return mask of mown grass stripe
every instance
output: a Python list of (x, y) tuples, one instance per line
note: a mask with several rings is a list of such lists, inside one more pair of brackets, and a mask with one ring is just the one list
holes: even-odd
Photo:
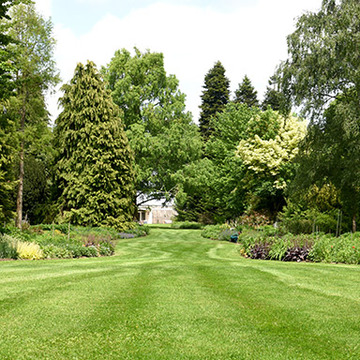
[(360, 267), (325, 264), (294, 264), (243, 259), (238, 255), (236, 245), (203, 239), (198, 231), (155, 229), (148, 238), (119, 240), (115, 256), (110, 258), (0, 263), (0, 359), (225, 359), (360, 359), (359, 339), (360, 335), (360, 287), (359, 283)]

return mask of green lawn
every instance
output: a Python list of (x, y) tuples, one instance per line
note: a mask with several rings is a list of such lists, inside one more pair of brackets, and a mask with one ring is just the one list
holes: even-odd
[(23, 261), (0, 262), (0, 359), (231, 359), (360, 359), (360, 266), (322, 264), (273, 262), (244, 259), (238, 256), (236, 244), (201, 239), (199, 230), (177, 230), (154, 228), (149, 237), (119, 241), (115, 257), (88, 258), (73, 260)]

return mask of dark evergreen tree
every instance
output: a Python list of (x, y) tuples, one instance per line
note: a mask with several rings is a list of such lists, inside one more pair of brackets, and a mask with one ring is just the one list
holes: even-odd
[(103, 226), (111, 226), (121, 230), (128, 227), (134, 212), (134, 200), (135, 196), (134, 183), (133, 154), (131, 150), (119, 116), (119, 109), (113, 102), (95, 66), (91, 61), (85, 65), (78, 64), (73, 78), (70, 83), (63, 86), (64, 95), (60, 100), (63, 109), (56, 122), (55, 136), (59, 153), (57, 165), (57, 178), (61, 193), (59, 201), (63, 217), (75, 224)]
[(277, 83), (276, 76), (272, 76), (269, 80), (269, 85), (266, 90), (263, 101), (261, 106), (264, 111), (269, 107), (275, 111), (279, 111), (282, 115), (286, 116), (290, 113), (291, 109), (291, 100), (284, 93), (279, 90), (279, 84)]
[(249, 78), (248, 78), (246, 74), (241, 84), (239, 84), (239, 88), (235, 91), (235, 97), (234, 102), (237, 103), (242, 103), (246, 104), (250, 107), (254, 107), (253, 106), (257, 107), (259, 106), (259, 102), (257, 98), (257, 92), (254, 88)]
[(276, 111), (279, 111), (281, 107), (281, 102), (282, 94), (278, 91), (268, 86), (265, 93), (261, 108), (265, 111), (268, 107)]
[[(12, 57), (6, 47), (11, 41), (11, 37), (3, 32), (1, 28), (0, 37), (0, 223), (2, 224), (10, 219), (13, 215), (14, 205), (11, 196), (15, 188), (13, 169), (14, 163), (14, 156), (16, 152), (16, 130), (15, 123), (8, 115), (7, 107), (9, 102), (6, 101), (11, 89), (11, 62), (8, 60)], [(7, 12), (14, 1), (0, 0), (0, 20), (9, 19)]]
[(199, 122), (201, 134), (206, 142), (213, 131), (212, 130), (210, 123), (211, 118), (224, 109), (229, 100), (230, 92), (229, 87), (230, 83), (225, 74), (225, 69), (219, 60), (214, 66), (205, 76), (205, 80), (203, 94), (201, 95), (202, 103), (200, 106), (201, 112)]

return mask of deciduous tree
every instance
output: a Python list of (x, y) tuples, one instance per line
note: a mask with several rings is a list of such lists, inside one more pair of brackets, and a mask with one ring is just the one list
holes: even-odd
[[(356, 0), (323, 0), (321, 10), (316, 13), (307, 13), (301, 16), (297, 22), (295, 32), (287, 37), (289, 58), (279, 67), (283, 88), (290, 91), (296, 105), (303, 105), (306, 114), (310, 115), (313, 121), (317, 121), (323, 116), (323, 112), (334, 99), (341, 93), (353, 101), (347, 101), (349, 106), (360, 105), (360, 65), (359, 52), (360, 40), (359, 36), (360, 30), (360, 3)], [(353, 88), (352, 93), (347, 90)]]
[(124, 49), (116, 52), (110, 63), (103, 71), (106, 80), (114, 101), (123, 111), (126, 132), (135, 155), (136, 173), (136, 188), (139, 195), (145, 195), (145, 199), (154, 198), (152, 199), (170, 198), (176, 193), (177, 185), (174, 174), (200, 156), (201, 148), (201, 142), (197, 127), (192, 121), (191, 114), (185, 110), (185, 97), (178, 88), (178, 81), (174, 75), (167, 75), (164, 66), (163, 54), (148, 51), (144, 53), (135, 48), (135, 55)]
[(4, 20), (10, 20), (8, 13), (10, 7), (14, 1), (12, 0), (0, 0), (0, 55), (0, 100), (4, 98), (8, 93), (10, 89), (11, 82), (9, 81), (11, 77), (10, 71), (13, 69), (11, 59), (11, 54), (6, 47), (13, 41), (7, 33), (7, 29), (4, 23)]
[[(241, 159), (245, 167), (244, 176), (242, 180), (243, 186), (247, 193), (248, 202), (250, 207), (269, 210), (273, 213), (279, 212), (284, 204), (284, 191), (295, 176), (295, 166), (293, 160), (299, 150), (299, 144), (306, 134), (306, 122), (294, 117), (284, 117), (270, 109), (266, 111), (261, 112), (248, 123), (248, 138), (241, 140), (237, 148), (237, 154)], [(268, 124), (266, 131), (260, 124), (262, 123)], [(258, 124), (258, 129), (254, 128), (254, 124)]]
[[(288, 46), (289, 58), (281, 65), (279, 73), (282, 79), (282, 87), (291, 94), (296, 105), (303, 106), (304, 113), (310, 116), (313, 125), (310, 129), (304, 156), (315, 161), (309, 161), (306, 165), (314, 165), (306, 169), (313, 179), (324, 184), (330, 182), (334, 184), (341, 193), (341, 202), (354, 205), (348, 208), (353, 218), (353, 230), (356, 230), (356, 218), (359, 214), (360, 188), (358, 171), (359, 167), (360, 149), (358, 145), (360, 141), (360, 59), (359, 55), (360, 41), (360, 4), (358, 0), (323, 0), (321, 9), (316, 13), (307, 13), (300, 17), (297, 23), (295, 32), (288, 37)], [(304, 183), (310, 176), (306, 175)]]
[(11, 20), (6, 20), (1, 24), (6, 30), (5, 34), (15, 40), (7, 45), (7, 51), (13, 54), (13, 58), (16, 70), (12, 74), (12, 82), (16, 91), (11, 98), (9, 107), (14, 115), (16, 114), (15, 119), (19, 132), (20, 143), (19, 158), (19, 176), (17, 202), (17, 208), (16, 225), (21, 228), (23, 213), (24, 162), (25, 153), (29, 144), (34, 139), (32, 135), (39, 136), (33, 131), (33, 127), (42, 122), (46, 124), (48, 121), (48, 114), (45, 103), (45, 95), (48, 90), (59, 81), (53, 58), (53, 54), (55, 42), (52, 36), (52, 24), (50, 20), (46, 20), (36, 12), (34, 3), (20, 4), (12, 7), (10, 13)]

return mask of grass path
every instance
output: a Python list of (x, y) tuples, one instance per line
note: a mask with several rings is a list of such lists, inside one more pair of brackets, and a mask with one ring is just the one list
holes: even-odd
[(68, 260), (0, 262), (0, 359), (276, 359), (360, 359), (360, 267), (324, 264), (269, 262), (244, 259), (237, 254), (237, 245), (202, 239), (198, 230), (181, 230), (153, 229), (151, 235), (146, 238), (123, 240), (118, 243), (116, 257)]

